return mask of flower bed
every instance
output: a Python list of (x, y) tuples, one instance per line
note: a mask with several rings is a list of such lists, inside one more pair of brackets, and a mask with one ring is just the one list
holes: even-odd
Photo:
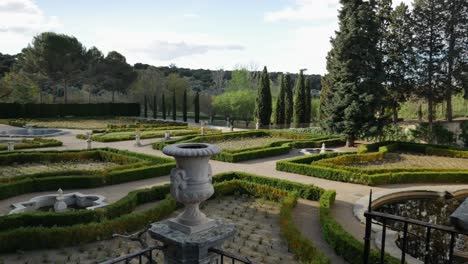
[(226, 133), (213, 134), (202, 136), (188, 136), (177, 139), (154, 143), (152, 148), (161, 150), (163, 148), (167, 145), (177, 143), (202, 142), (211, 142), (209, 143), (236, 141), (243, 138), (247, 138), (251, 139), (258, 138), (270, 138), (272, 137), (284, 140), (279, 141), (275, 141), (265, 145), (261, 146), (244, 148), (235, 150), (224, 150), (219, 154), (212, 157), (212, 159), (228, 162), (237, 162), (281, 155), (288, 154), (292, 148), (319, 147), (324, 143), (328, 146), (334, 146), (343, 144), (343, 139), (338, 137), (331, 136), (313, 135), (300, 134), (263, 130), (259, 130), (255, 131), (250, 131)]
[(43, 172), (12, 177), (4, 177), (0, 178), (0, 199), (4, 199), (10, 197), (26, 193), (53, 190), (60, 188), (70, 189), (83, 188), (90, 188), (161, 176), (169, 174), (170, 171), (175, 165), (174, 159), (170, 159), (126, 151), (107, 148), (102, 149), (55, 151), (4, 152), (0, 154), (0, 167), (6, 165), (30, 163), (74, 161), (106, 161), (119, 164), (118, 166), (92, 172), (85, 170), (74, 170), (66, 169), (59, 171)]
[[(371, 145), (365, 148), (361, 146), (360, 153), (334, 153), (319, 155), (313, 155), (279, 161), (276, 165), (277, 170), (296, 173), (306, 175), (338, 181), (350, 182), (371, 185), (402, 183), (427, 182), (448, 182), (446, 183), (468, 182), (468, 169), (448, 169), (426, 168), (379, 168), (365, 169), (355, 166), (348, 166), (351, 164), (362, 163), (383, 160), (387, 152), (392, 151), (401, 151), (423, 153), (426, 155), (439, 155), (447, 157), (468, 158), (468, 151), (448, 148), (437, 146), (411, 143), (395, 142), (386, 142)], [(377, 150), (376, 152), (367, 152)]]

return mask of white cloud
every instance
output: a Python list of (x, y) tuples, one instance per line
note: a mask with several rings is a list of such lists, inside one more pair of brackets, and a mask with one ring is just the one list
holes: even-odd
[(283, 20), (317, 21), (326, 20), (335, 18), (337, 14), (338, 0), (296, 0), (294, 6), (290, 6), (286, 7), (280, 10), (267, 12), (264, 15), (264, 20), (269, 22), (273, 22)]
[(37, 5), (34, 0), (2, 0), (0, 3), (0, 32), (12, 32), (22, 34), (36, 33), (41, 31), (50, 30), (61, 27), (61, 25), (57, 17), (51, 16), (45, 16), (42, 11)]

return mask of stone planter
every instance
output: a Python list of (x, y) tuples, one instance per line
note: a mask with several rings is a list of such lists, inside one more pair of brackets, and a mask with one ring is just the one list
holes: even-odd
[(221, 152), (220, 148), (212, 144), (196, 143), (184, 143), (166, 146), (163, 151), (166, 155), (173, 156), (176, 161), (176, 168), (172, 169), (171, 174), (171, 194), (177, 201), (185, 205), (185, 210), (177, 217), (169, 220), (169, 227), (187, 234), (192, 234), (203, 231), (215, 226), (215, 221), (206, 217), (206, 215), (199, 210), (199, 204), (206, 200), (214, 194), (214, 189), (212, 185), (212, 172), (210, 164), (208, 162), (210, 157)]

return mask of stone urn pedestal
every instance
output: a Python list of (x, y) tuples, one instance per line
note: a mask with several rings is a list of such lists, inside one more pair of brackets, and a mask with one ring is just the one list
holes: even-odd
[(175, 218), (153, 223), (149, 231), (151, 237), (164, 243), (165, 247), (164, 251), (165, 263), (176, 264), (196, 264), (200, 263), (204, 264), (219, 263), (219, 259), (218, 255), (208, 252), (209, 249), (215, 247), (221, 247), (225, 240), (233, 236), (235, 232), (235, 228), (234, 224), (224, 223), (223, 221), (211, 219), (201, 212), (199, 208), (200, 203), (211, 197), (214, 193), (214, 189), (212, 183), (212, 172), (210, 164), (208, 162), (210, 157), (222, 152), (217, 146), (209, 144), (199, 143), (184, 143), (166, 146), (163, 151), (166, 155), (173, 156), (176, 161), (176, 168), (172, 169), (171, 174), (171, 195), (179, 202), (185, 205), (184, 211)]

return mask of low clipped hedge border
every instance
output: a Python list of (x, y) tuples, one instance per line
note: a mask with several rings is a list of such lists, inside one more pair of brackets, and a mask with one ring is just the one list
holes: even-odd
[[(464, 183), (468, 182), (468, 170), (458, 169), (409, 168), (392, 168), (370, 169), (363, 169), (351, 166), (346, 166), (347, 163), (356, 162), (366, 162), (380, 160), (384, 158), (386, 152), (397, 150), (444, 156), (463, 158), (467, 158), (468, 152), (463, 150), (434, 147), (433, 145), (426, 146), (423, 144), (400, 142), (387, 142), (385, 143), (376, 143), (366, 149), (361, 148), (361, 154), (349, 153), (330, 153), (318, 155), (310, 155), (302, 157), (279, 161), (275, 164), (277, 170), (312, 176), (331, 180), (371, 185), (424, 182), (447, 183)], [(377, 152), (367, 152), (377, 150)]]
[(10, 197), (26, 193), (55, 190), (59, 188), (65, 189), (88, 188), (92, 188), (161, 176), (168, 175), (171, 169), (175, 167), (175, 161), (172, 159), (108, 148), (103, 149), (61, 151), (39, 151), (17, 152), (5, 152), (0, 154), (0, 165), (27, 162), (72, 160), (81, 159), (97, 159), (101, 158), (115, 162), (122, 165), (114, 168), (91, 172), (87, 171), (66, 170), (52, 173), (39, 173), (16, 177), (5, 178), (0, 181), (0, 199), (4, 199)]
[(272, 136), (285, 138), (285, 141), (274, 142), (264, 146), (233, 151), (223, 151), (219, 154), (212, 157), (212, 159), (221, 161), (234, 163), (249, 160), (288, 154), (292, 148), (319, 147), (324, 143), (329, 146), (334, 146), (343, 144), (343, 139), (341, 138), (318, 135), (295, 134), (297, 133), (270, 131), (266, 130), (258, 130), (254, 131), (248, 131), (228, 133), (223, 133), (200, 136), (188, 136), (177, 139), (161, 142), (152, 143), (154, 149), (162, 150), (166, 145), (177, 143), (202, 142), (209, 142), (233, 139)]
[[(343, 228), (339, 223), (335, 221), (330, 212), (335, 201), (336, 191), (325, 191), (320, 199), (320, 222), (322, 234), (327, 243), (333, 248), (336, 254), (342, 256), (347, 261), (352, 264), (359, 264), (363, 263), (364, 255), (364, 244), (360, 241), (356, 239)], [(371, 251), (369, 263), (380, 263), (380, 251), (373, 249)], [(385, 263), (392, 264), (399, 264), (401, 261), (387, 254), (385, 255)]]
[[(40, 148), (53, 147), (62, 146), (63, 142), (60, 141), (55, 139), (37, 138), (32, 138), (34, 139), (22, 139), (19, 143), (15, 143), (14, 148), (16, 150), (27, 149), (36, 148)], [(0, 151), (4, 151), (8, 149), (8, 145), (6, 144), (0, 144)]]
[[(91, 138), (93, 141), (102, 142), (112, 142), (130, 140), (135, 140), (135, 134), (128, 134), (116, 136), (112, 135), (113, 131), (108, 133), (99, 134), (95, 135), (92, 135)], [(160, 138), (164, 137), (165, 133), (166, 132), (157, 130), (153, 132), (154, 131), (149, 129), (150, 133), (141, 134), (140, 138), (143, 139), (156, 138)], [(200, 133), (194, 129), (192, 130), (171, 130), (171, 136), (181, 136), (197, 134)], [(76, 137), (79, 139), (87, 139), (87, 136), (83, 134), (78, 134)]]
[[(166, 217), (176, 209), (177, 205), (173, 199), (167, 195), (169, 191), (169, 186), (165, 185), (142, 190), (138, 190), (131, 193), (106, 209), (99, 209), (101, 218), (99, 222), (89, 222), (74, 224), (72, 217), (77, 218), (77, 215), (68, 215), (66, 220), (71, 221), (69, 226), (53, 226), (49, 227), (39, 226), (25, 226), (0, 232), (0, 252), (13, 252), (19, 250), (65, 247), (110, 238), (112, 234), (128, 232), (143, 228), (152, 222), (160, 220)], [(292, 209), (295, 205), (298, 197), (314, 199), (318, 197), (323, 193), (322, 189), (314, 186), (274, 179), (243, 173), (230, 172), (213, 176), (216, 197), (238, 193), (242, 194), (246, 193), (257, 197), (261, 197), (282, 203), (281, 207), (280, 222), (281, 231), (293, 253), (303, 262), (319, 264), (330, 263), (327, 257), (313, 246), (312, 242), (303, 237), (292, 221)], [(160, 200), (162, 197), (166, 197), (152, 208), (138, 213), (129, 213), (139, 204)], [(59, 216), (56, 212), (48, 215), (38, 214), (36, 220), (42, 217), (41, 223)], [(22, 215), (16, 215), (18, 220)]]

